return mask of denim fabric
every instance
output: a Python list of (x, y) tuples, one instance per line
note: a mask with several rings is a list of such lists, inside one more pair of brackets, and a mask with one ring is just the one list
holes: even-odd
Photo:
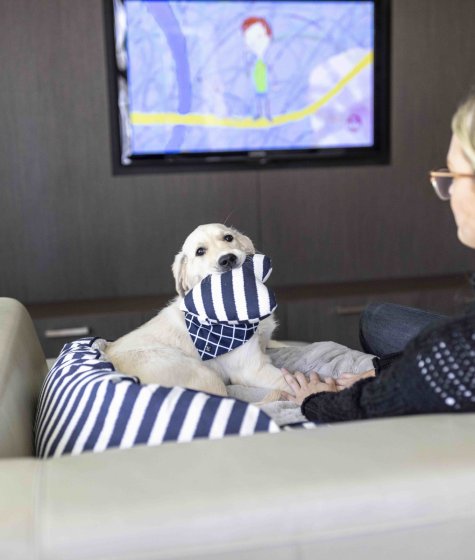
[(447, 317), (443, 315), (422, 310), (389, 303), (374, 303), (367, 306), (360, 317), (360, 343), (365, 352), (373, 355), (382, 356), (403, 351), (407, 344), (411, 340), (428, 325), (434, 324)]

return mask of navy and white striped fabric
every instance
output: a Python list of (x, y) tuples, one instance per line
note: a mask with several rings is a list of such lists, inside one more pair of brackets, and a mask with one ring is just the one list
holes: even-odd
[(231, 398), (221, 397), (178, 387), (169, 388), (157, 385), (143, 385), (135, 378), (116, 372), (111, 362), (106, 361), (103, 352), (106, 343), (103, 339), (85, 338), (66, 345), (46, 378), (39, 398), (35, 428), (35, 444), (37, 456), (43, 458), (71, 454), (78, 454), (85, 451), (98, 452), (111, 448), (129, 448), (139, 444), (156, 445), (171, 441), (184, 442), (199, 438), (217, 439), (229, 435), (249, 435), (259, 432), (280, 432), (278, 425), (256, 406)]
[(234, 349), (248, 341), (256, 331), (261, 320), (267, 317), (276, 309), (277, 305), (274, 293), (264, 285), (272, 271), (270, 258), (264, 255), (257, 254), (247, 258), (242, 266), (225, 273), (209, 275), (184, 296), (180, 309), (185, 312), (185, 321), (192, 340), (202, 360), (211, 359)]

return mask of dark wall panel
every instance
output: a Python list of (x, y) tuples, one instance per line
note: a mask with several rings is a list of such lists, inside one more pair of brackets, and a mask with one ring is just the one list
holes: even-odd
[(471, 268), (472, 256), (457, 243), (449, 208), (436, 200), (426, 181), (426, 170), (442, 164), (449, 136), (449, 117), (474, 76), (473, 68), (475, 5), (472, 0), (397, 0), (393, 1), (392, 138), (393, 159), (391, 166), (375, 167), (153, 175), (113, 177), (111, 173), (107, 86), (101, 1), (72, 2), (68, 0), (3, 0), (0, 24), (2, 134), (0, 138), (0, 293), (29, 302), (141, 295), (172, 292), (170, 265), (186, 234), (198, 224), (225, 220), (248, 233), (275, 261), (274, 283), (279, 285), (398, 276), (445, 274)]

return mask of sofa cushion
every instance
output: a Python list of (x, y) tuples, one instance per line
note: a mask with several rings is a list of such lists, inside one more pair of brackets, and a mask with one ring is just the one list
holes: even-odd
[(116, 371), (112, 363), (105, 359), (103, 349), (106, 343), (103, 339), (85, 338), (66, 345), (45, 380), (39, 399), (35, 429), (35, 443), (37, 456), (42, 458), (67, 454), (78, 454), (85, 451), (99, 452), (109, 448), (129, 448), (138, 444), (155, 445), (171, 441), (185, 442), (198, 438), (221, 438), (228, 435), (249, 435), (259, 432), (278, 432), (279, 428), (269, 416), (255, 406), (237, 399), (216, 396), (183, 388), (141, 384), (138, 379)]

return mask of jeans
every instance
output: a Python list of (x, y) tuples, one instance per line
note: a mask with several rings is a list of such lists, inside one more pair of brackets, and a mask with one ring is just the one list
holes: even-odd
[(360, 343), (365, 352), (379, 357), (394, 353), (402, 352), (408, 343), (413, 338), (426, 327), (446, 318), (444, 315), (390, 303), (375, 303), (367, 305), (360, 318)]

